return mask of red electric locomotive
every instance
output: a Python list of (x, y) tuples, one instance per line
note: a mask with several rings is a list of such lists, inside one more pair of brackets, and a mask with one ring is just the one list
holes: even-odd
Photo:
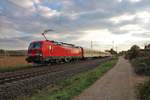
[(28, 49), (28, 56), (26, 60), (29, 62), (38, 63), (50, 63), (63, 61), (67, 62), (71, 60), (78, 59), (82, 59), (83, 55), (83, 51), (82, 47), (78, 47), (71, 44), (63, 43), (64, 42), (60, 42), (45, 40), (43, 41), (35, 41), (31, 43), (30, 44), (29, 48)]

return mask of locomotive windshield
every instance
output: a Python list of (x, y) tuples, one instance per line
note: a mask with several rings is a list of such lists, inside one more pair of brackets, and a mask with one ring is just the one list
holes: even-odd
[(31, 43), (29, 47), (29, 49), (36, 49), (40, 48), (41, 44), (42, 43), (36, 42), (35, 43)]

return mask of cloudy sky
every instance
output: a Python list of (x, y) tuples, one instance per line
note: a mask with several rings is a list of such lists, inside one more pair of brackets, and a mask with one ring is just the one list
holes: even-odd
[(29, 43), (34, 40), (40, 40), (44, 39), (40, 34), (43, 30), (48, 29), (53, 29), (54, 31), (46, 34), (48, 39), (72, 43), (78, 45), (89, 48), (90, 46), (90, 42), (93, 41), (93, 48), (102, 50), (109, 49), (113, 47), (119, 50), (125, 50), (129, 49), (131, 45), (136, 44), (142, 47), (146, 44), (150, 42), (150, 0), (0, 0), (0, 48), (5, 49), (27, 49)]

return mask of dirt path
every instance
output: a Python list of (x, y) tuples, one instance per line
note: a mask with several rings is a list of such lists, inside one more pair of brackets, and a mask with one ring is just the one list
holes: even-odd
[(135, 85), (137, 82), (137, 81), (141, 80), (140, 78), (135, 75), (133, 71), (129, 62), (122, 57), (120, 57), (118, 62), (115, 67), (108, 72), (102, 77), (97, 81), (90, 87), (84, 91), (79, 96), (74, 98), (73, 100), (136, 100), (134, 90), (135, 89)]

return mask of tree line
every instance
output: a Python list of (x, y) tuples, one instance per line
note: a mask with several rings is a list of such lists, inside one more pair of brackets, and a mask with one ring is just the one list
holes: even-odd
[(0, 49), (0, 56), (25, 56), (27, 51), (25, 50), (8, 50)]

